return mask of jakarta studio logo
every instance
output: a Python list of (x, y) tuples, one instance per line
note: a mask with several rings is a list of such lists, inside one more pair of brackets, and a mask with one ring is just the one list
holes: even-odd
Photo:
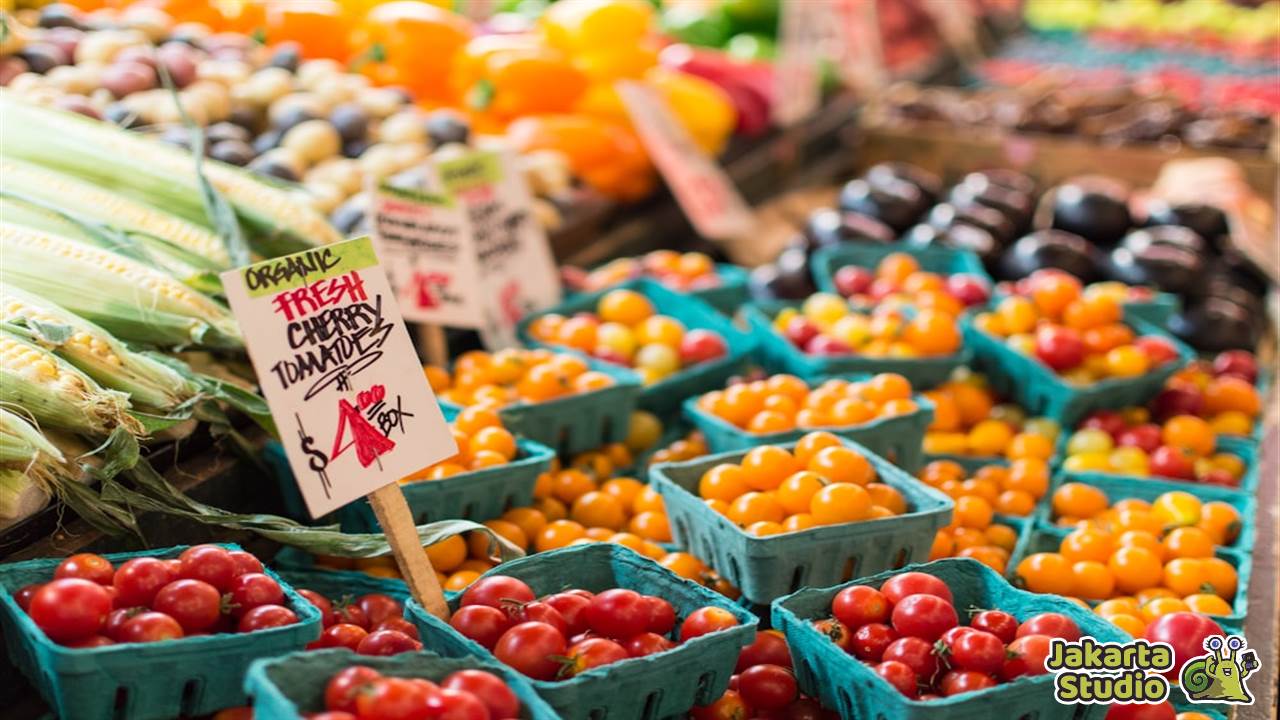
[(1260, 667), (1255, 651), (1246, 649), (1246, 640), (1241, 636), (1232, 635), (1227, 637), (1213, 636), (1205, 639), (1204, 644), (1207, 653), (1186, 663), (1180, 672), (1180, 685), (1188, 700), (1193, 703), (1224, 702), (1234, 704), (1251, 705), (1255, 701), (1244, 681)]

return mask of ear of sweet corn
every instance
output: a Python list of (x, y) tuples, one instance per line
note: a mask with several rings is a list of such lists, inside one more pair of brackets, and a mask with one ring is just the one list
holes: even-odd
[(0, 465), (22, 468), (40, 460), (42, 454), (48, 461), (65, 462), (63, 453), (25, 418), (18, 414), (0, 406)]
[(0, 384), (4, 389), (6, 401), (28, 413), (42, 427), (58, 428), (103, 439), (116, 427), (123, 427), (135, 435), (143, 432), (141, 424), (128, 413), (129, 401), (124, 393), (103, 388), (90, 377), (44, 348), (28, 341), (5, 327), (0, 327)]
[(0, 281), (45, 298), (102, 327), (123, 340), (169, 347), (197, 344), (215, 347), (240, 347), (244, 344), (237, 324), (226, 307), (178, 282), (167, 274), (120, 255), (40, 230), (0, 222), (0, 251), (5, 259), (0, 265)]
[(148, 357), (131, 351), (105, 330), (49, 301), (11, 286), (0, 286), (0, 321), (26, 326), (35, 341), (50, 348), (105, 387), (127, 393), (133, 407), (170, 413), (199, 392), (197, 387), (173, 369)]
[[(0, 134), (0, 154), (67, 173), (209, 228), (213, 226), (205, 210), (192, 154), (110, 125), (71, 113), (38, 107), (21, 101), (6, 91), (0, 91), (0, 123), (6, 130)], [(321, 214), (292, 196), (289, 190), (259, 180), (239, 168), (209, 159), (203, 163), (205, 178), (232, 206), (258, 252), (271, 257), (342, 239), (339, 233)]]
[(0, 527), (33, 514), (48, 502), (50, 491), (58, 479), (75, 472), (62, 451), (22, 416), (0, 407)]

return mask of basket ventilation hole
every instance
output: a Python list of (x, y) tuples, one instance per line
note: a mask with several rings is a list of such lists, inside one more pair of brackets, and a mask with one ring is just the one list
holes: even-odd
[(893, 569), (901, 568), (907, 564), (907, 559), (911, 556), (912, 548), (908, 547), (901, 548), (895, 557), (893, 564)]
[(685, 539), (687, 541), (690, 537), (688, 529), (682, 518), (678, 519), (675, 523), (673, 530), (675, 537)]
[(514, 495), (506, 495), (506, 497), (502, 505), (502, 511), (504, 514), (508, 511), (517, 506), (517, 501)]
[(198, 703), (201, 689), (201, 682), (197, 679), (191, 679), (183, 685), (181, 703), (182, 711), (181, 715), (196, 715), (195, 709)]
[(742, 578), (740, 568), (736, 557), (730, 555), (729, 560), (729, 571), (731, 583), (740, 587), (742, 584)]
[(841, 714), (845, 717), (853, 717), (855, 707), (853, 697), (847, 689), (843, 688), (838, 688), (838, 700), (841, 707)]
[(589, 720), (604, 720), (607, 716), (607, 711), (602, 708), (597, 708), (590, 711), (587, 716)]
[(651, 693), (646, 697), (641, 716), (644, 720), (657, 720), (657, 713), (662, 693), (660, 689)]
[(807, 566), (802, 564), (796, 567), (793, 573), (789, 588), (791, 592), (795, 592), (805, 585), (804, 581), (807, 574)]
[(716, 699), (709, 696), (709, 690), (714, 678), (714, 673), (709, 672), (699, 676), (696, 693), (698, 704), (708, 704)]
[(129, 692), (128, 688), (121, 686), (116, 689), (112, 716), (117, 720), (123, 720), (129, 716), (128, 710), (129, 702)]
[(475, 503), (468, 503), (464, 508), (461, 514), (463, 519), (469, 519), (477, 516), (477, 513)]
[(613, 428), (613, 416), (607, 416), (602, 419), (601, 426), (601, 441), (599, 445), (609, 444), (614, 437)]
[(568, 427), (562, 429), (554, 446), (559, 456), (564, 457), (570, 455), (569, 450), (571, 439)]
[(846, 560), (842, 574), (842, 582), (850, 580), (856, 577), (856, 572), (859, 566), (859, 556), (851, 556)]

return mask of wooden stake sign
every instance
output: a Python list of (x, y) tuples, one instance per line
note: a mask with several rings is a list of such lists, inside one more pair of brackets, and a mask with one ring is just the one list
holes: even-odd
[(362, 497), (368, 498), (415, 599), (429, 611), (444, 618), (448, 613), (438, 579), (424, 552), (398, 480), (457, 452), (457, 447), (423, 372), (370, 238), (364, 237), (280, 257), (221, 274), (229, 302), (242, 328), (250, 356), (308, 511), (316, 518)]

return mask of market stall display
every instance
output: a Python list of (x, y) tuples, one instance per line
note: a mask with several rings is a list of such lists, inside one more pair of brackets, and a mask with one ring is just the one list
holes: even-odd
[[(772, 0), (569, 0), (481, 3), (347, 1), (21, 0), (0, 17), (0, 627), (9, 664), (0, 699), (18, 718), (420, 720), (858, 720), (991, 715), (1156, 720), (1252, 720), (1274, 704), (1276, 439), (1274, 281), (1260, 232), (1274, 229), (1275, 110), (1272, 5), (1117, 0), (1024, 4), (1016, 36), (995, 3), (835, 3), (814, 15)], [(1168, 643), (1169, 665), (1134, 669), (1135, 692), (1071, 705), (1074, 649), (1139, 640)], [(340, 400), (336, 434), (311, 430), (319, 402), (271, 412), (264, 397), (305, 377)], [(395, 297), (423, 308), (475, 303), (472, 326), (404, 322), (371, 283), (391, 267)], [(736, 182), (752, 203), (773, 200), (742, 237), (711, 237), (707, 216), (733, 213)], [(246, 293), (279, 325), (297, 366), (264, 364), (261, 327), (240, 300)], [(526, 202), (500, 218), (482, 156), (492, 150)], [(450, 446), (410, 473), (384, 452)], [(951, 66), (964, 57), (965, 71), (904, 79), (903, 67)], [(530, 242), (544, 267), (498, 267)], [(1073, 71), (1047, 67), (1048, 47), (1084, 59)], [(396, 388), (436, 397), (440, 407), (400, 406)], [(1159, 170), (1167, 158), (1222, 155), (1204, 166)], [(791, 115), (790, 92), (817, 98), (811, 118)], [(1234, 681), (1195, 656), (1220, 649)], [(359, 245), (361, 276), (333, 269)], [(391, 331), (407, 364), (385, 371)], [(302, 500), (341, 494), (314, 518)], [(428, 414), (440, 432), (398, 432)], [(418, 215), (392, 208), (423, 196)]]

